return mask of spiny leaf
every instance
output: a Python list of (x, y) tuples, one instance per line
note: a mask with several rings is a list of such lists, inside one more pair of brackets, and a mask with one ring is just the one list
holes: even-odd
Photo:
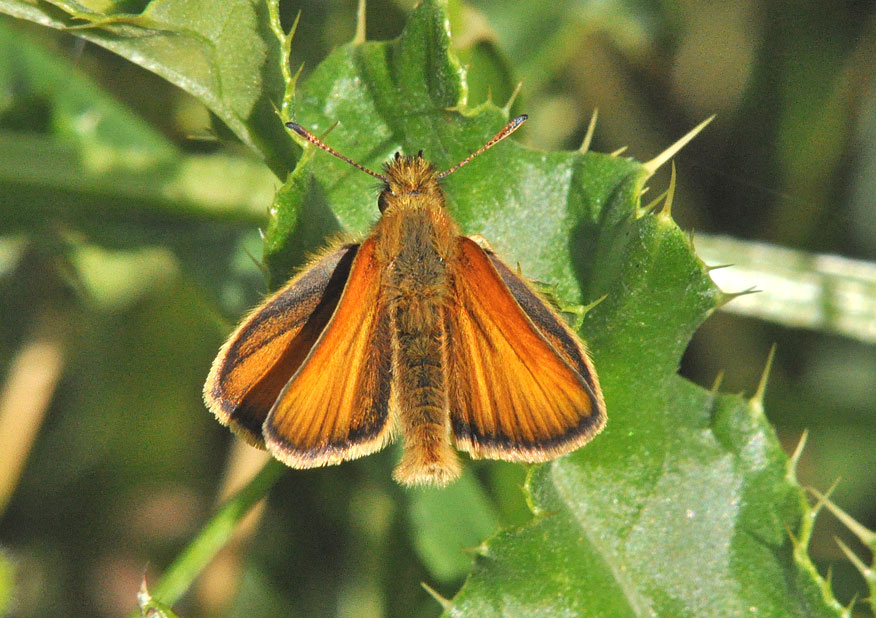
[[(628, 159), (591, 153), (534, 152), (511, 142), (495, 148), (446, 181), (448, 207), (467, 233), (481, 233), (508, 262), (521, 264), (525, 275), (553, 284), (562, 302), (579, 305), (607, 296), (585, 316), (582, 327), (601, 376), (609, 413), (608, 429), (590, 445), (554, 463), (533, 468), (526, 490), (537, 517), (527, 527), (499, 532), (476, 553), (474, 571), (446, 613), (453, 616), (530, 615), (734, 615), (756, 611), (765, 615), (837, 615), (835, 603), (824, 595), (813, 565), (797, 554), (787, 530), (796, 531), (808, 509), (799, 487), (785, 477), (787, 460), (761, 411), (743, 398), (712, 394), (676, 376), (677, 364), (693, 332), (722, 299), (684, 233), (668, 218), (642, 211), (638, 198), (653, 169)], [(296, 120), (317, 134), (332, 128), (325, 140), (344, 154), (374, 169), (396, 152), (413, 153), (420, 149), (440, 168), (449, 167), (486, 141), (507, 119), (504, 111), (489, 103), (474, 109), (467, 107), (464, 77), (451, 53), (442, 2), (425, 2), (414, 12), (399, 40), (338, 48), (297, 90)], [(332, 212), (341, 228), (363, 232), (377, 217), (373, 179), (319, 152), (309, 165), (316, 183), (311, 193)]]

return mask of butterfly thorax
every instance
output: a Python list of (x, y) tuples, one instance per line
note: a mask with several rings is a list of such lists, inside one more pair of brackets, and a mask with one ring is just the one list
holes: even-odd
[(397, 155), (384, 169), (387, 181), (378, 201), (382, 215), (375, 228), (375, 235), (378, 242), (378, 258), (403, 269), (409, 265), (416, 269), (416, 264), (434, 255), (445, 264), (454, 258), (459, 230), (446, 211), (444, 195), (438, 183), (438, 172), (430, 163), (420, 156), (408, 157)]

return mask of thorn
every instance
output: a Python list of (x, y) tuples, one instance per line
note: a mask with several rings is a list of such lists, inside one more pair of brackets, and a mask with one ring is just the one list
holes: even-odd
[(798, 539), (794, 534), (790, 527), (787, 524), (785, 527), (787, 535), (788, 535), (794, 547), (795, 552), (799, 551), (802, 547)]
[(848, 560), (852, 563), (865, 579), (869, 582), (874, 579), (874, 571), (864, 563), (839, 537), (834, 536), (834, 540), (846, 556)]
[(609, 295), (608, 293), (605, 294), (586, 305), (581, 306), (580, 311), (582, 312), (582, 316), (585, 315), (594, 308), (605, 300)]
[(617, 157), (618, 156), (627, 150), (628, 146), (624, 146), (620, 148), (612, 152), (611, 152), (609, 156), (613, 157)]
[(452, 601), (444, 597), (436, 591), (425, 582), (421, 582), (421, 586), (425, 589), (427, 593), (441, 605), (444, 610), (449, 611), (453, 606)]
[[(804, 517), (801, 523), (801, 541), (804, 551), (808, 549), (812, 534), (813, 527), (818, 516), (825, 503), (818, 501), (804, 513)], [(786, 469), (786, 479), (798, 485), (799, 483), (796, 477), (796, 462), (792, 458)], [(835, 485), (830, 489), (831, 493), (835, 487)], [(798, 446), (801, 452), (803, 447)], [(807, 488), (811, 492), (813, 488)]]
[(577, 151), (581, 154), (585, 154), (589, 151), (594, 133), (598, 115), (598, 108), (594, 108), (593, 112), (590, 119), (586, 133), (581, 145)]
[(858, 600), (858, 594), (859, 593), (855, 592), (848, 605), (844, 607), (844, 615), (851, 618), (854, 607)]
[(815, 504), (811, 508), (813, 520), (830, 500), (830, 496), (839, 484), (841, 479), (838, 477), (824, 494), (811, 487), (807, 488), (809, 492), (813, 494), (817, 499)]
[(533, 521), (535, 522), (543, 520), (549, 517), (554, 517), (559, 515), (561, 511), (555, 510), (548, 510), (537, 507), (533, 514)]
[(775, 355), (776, 346), (774, 343), (771, 348), (765, 365), (756, 391), (750, 400), (751, 404), (763, 412), (763, 402), (767, 383)]
[(320, 135), (320, 139), (325, 140), (328, 135), (340, 124), (340, 120), (335, 120), (324, 133)]
[(486, 557), (490, 555), (490, 550), (489, 552), (490, 547), (487, 541), (483, 541), (476, 549), (478, 555)]
[[(850, 515), (838, 506), (827, 497), (824, 497), (824, 503), (828, 510), (856, 536), (865, 545), (876, 553), (876, 532), (870, 530), (858, 522)], [(820, 495), (818, 491), (814, 489), (809, 490), (818, 497)]]
[[(302, 62), (293, 76), (292, 75), (291, 82), (293, 88), (297, 86), (297, 82), (299, 78), (303, 71), (306, 62)], [(298, 18), (296, 18), (295, 26), (297, 26)], [(300, 18), (300, 12), (298, 16)]]
[(749, 288), (740, 292), (730, 293), (722, 291), (721, 297), (718, 301), (716, 307), (721, 307), (727, 304), (733, 300), (740, 297), (752, 294), (761, 293), (761, 291), (755, 285)]
[(789, 460), (788, 467), (788, 473), (795, 482), (797, 480), (796, 473), (799, 462), (808, 439), (808, 429), (805, 429), (802, 433), (800, 438)]
[(643, 164), (644, 167), (649, 176), (653, 175), (658, 169), (676, 154), (686, 145), (714, 119), (716, 115), (712, 115), (698, 125), (653, 159)]
[(557, 311), (570, 317), (566, 319), (567, 324), (576, 332), (580, 332), (586, 315), (594, 308), (601, 303), (608, 297), (608, 292), (602, 296), (598, 298), (586, 305), (567, 305), (563, 304), (557, 299), (549, 296), (548, 299)]
[(293, 40), (298, 28), (302, 13), (302, 10), (299, 9), (297, 13), (294, 21), (287, 36), (288, 37), (290, 44)]
[[(283, 40), (285, 51), (290, 52), (291, 50), (291, 46), (299, 24), (301, 16), (301, 10), (299, 10), (293, 23), (288, 33), (284, 35)], [(288, 61), (288, 53), (286, 57)]]
[(736, 265), (731, 263), (729, 264), (707, 265), (705, 267), (707, 272), (712, 272), (710, 271), (722, 269), (735, 266)]
[(136, 596), (138, 606), (142, 611), (153, 600), (148, 590), (147, 579), (145, 569), (144, 571), (139, 589)]
[(506, 115), (510, 115), (511, 108), (513, 104), (516, 100), (522, 88), (523, 81), (519, 81), (517, 85), (506, 103), (502, 109)]
[[(668, 194), (668, 189), (661, 193), (650, 202), (644, 207), (641, 209), (646, 213), (650, 213), (656, 210), (657, 207), (660, 203)], [(641, 192), (640, 196), (645, 194), (648, 188), (647, 187)]]
[(537, 517), (539, 513), (542, 509), (536, 505), (531, 486), (531, 481), (535, 467), (530, 465), (527, 470), (524, 482), (522, 488), (524, 499), (531, 513)]
[[(665, 220), (672, 221), (671, 211), (676, 185), (676, 169), (674, 160), (671, 165), (671, 173), (669, 185), (663, 207), (659, 214)], [(691, 244), (693, 243), (693, 239), (691, 237)]]
[(359, 45), (366, 42), (366, 0), (359, 0), (357, 10), (355, 35), (352, 41), (353, 45)]
[(482, 543), (472, 547), (463, 548), (459, 551), (466, 554), (472, 554), (482, 556), (488, 556), (488, 547), (486, 543)]
[(711, 392), (713, 395), (718, 393), (720, 387), (723, 381), (724, 377), (724, 371), (722, 370), (718, 372), (711, 388)]
[(263, 271), (265, 270), (265, 265), (258, 259), (245, 247), (243, 247), (244, 252), (256, 267)]

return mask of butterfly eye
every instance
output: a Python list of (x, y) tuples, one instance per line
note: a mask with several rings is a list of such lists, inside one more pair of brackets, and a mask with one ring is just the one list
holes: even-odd
[(381, 192), (378, 199), (378, 207), (381, 214), (385, 211), (388, 206), (388, 201), (387, 197), (390, 192), (387, 188)]

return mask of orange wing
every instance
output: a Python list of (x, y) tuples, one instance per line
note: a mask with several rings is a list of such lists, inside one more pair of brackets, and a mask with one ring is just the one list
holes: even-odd
[(222, 424), (227, 425), (250, 444), (264, 449), (262, 426), (281, 391), (309, 353), (334, 312), (347, 280), (358, 245), (346, 245), (317, 260), (251, 313), (228, 339), (215, 359), (204, 388), (204, 401)]
[(337, 309), (307, 358), (280, 394), (263, 427), (267, 447), (276, 458), (295, 468), (307, 468), (335, 464), (372, 453), (382, 448), (390, 438), (389, 402), (392, 373), (392, 353), (389, 311), (381, 295), (382, 268), (375, 259), (373, 238), (369, 238), (360, 247)]
[(529, 285), (493, 254), (487, 250), (489, 258), (516, 301), (545, 338), (573, 369), (584, 379), (602, 408), (602, 394), (594, 367), (580, 339), (574, 334), (560, 317), (550, 308), (548, 304), (531, 289)]
[[(451, 423), (457, 446), (475, 457), (531, 462), (546, 461), (583, 445), (603, 428), (605, 420), (604, 404), (595, 374), (583, 348), (577, 339), (541, 299), (497, 260), (493, 262), (486, 252), (469, 238), (460, 237), (459, 268), (453, 282), (455, 304), (447, 312), (447, 338), (448, 382)], [(504, 280), (494, 263), (500, 264), (508, 278)]]

